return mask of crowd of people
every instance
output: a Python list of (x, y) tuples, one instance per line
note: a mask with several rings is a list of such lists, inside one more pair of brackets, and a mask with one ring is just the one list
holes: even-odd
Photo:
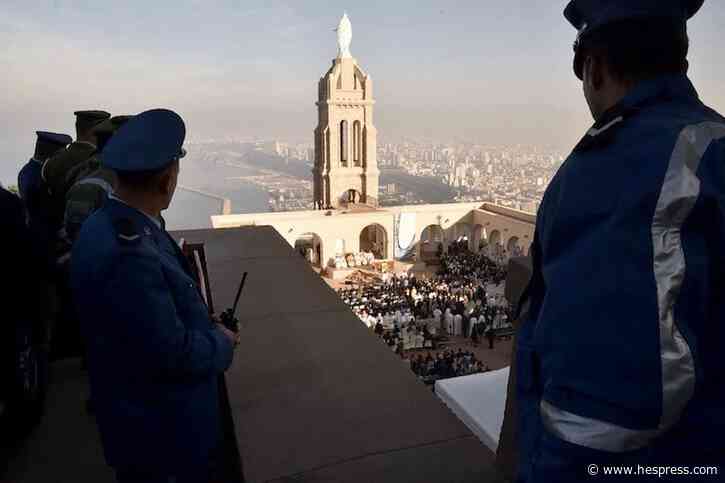
[[(432, 276), (385, 272), (377, 283), (360, 283), (357, 287), (338, 289), (340, 297), (370, 329), (374, 331), (390, 349), (403, 357), (411, 350), (436, 350), (440, 343), (452, 337), (469, 338), (475, 348), (483, 338), (488, 339), (489, 348), (493, 348), (497, 333), (511, 328), (512, 313), (508, 302), (499, 294), (492, 293), (506, 278), (506, 267), (495, 262), (484, 253), (474, 254), (468, 250), (467, 245), (454, 243), (441, 255), (438, 273)], [(458, 353), (439, 353), (432, 361), (415, 359), (414, 372), (422, 377), (452, 377), (481, 371), (484, 367), (471, 354), (459, 351)]]
[(457, 377), (491, 371), (488, 365), (476, 358), (475, 354), (469, 351), (463, 351), (460, 347), (457, 351), (448, 350), (441, 352), (437, 352), (434, 357), (430, 352), (424, 358), (423, 354), (417, 354), (409, 359), (411, 369), (419, 378), (425, 382), (433, 382), (436, 380)]
[(339, 294), (367, 326), (374, 328), (377, 323), (390, 331), (395, 326), (403, 326), (412, 320), (435, 319), (440, 323), (438, 328), (449, 335), (471, 337), (473, 324), (492, 325), (494, 329), (506, 326), (511, 319), (510, 309), (507, 302), (498, 294), (489, 293), (489, 289), (502, 283), (506, 276), (506, 269), (490, 260), (486, 255), (467, 252), (460, 252), (453, 254), (444, 254), (441, 258), (441, 265), (437, 276), (423, 277), (405, 273), (385, 273), (379, 283), (337, 290)]

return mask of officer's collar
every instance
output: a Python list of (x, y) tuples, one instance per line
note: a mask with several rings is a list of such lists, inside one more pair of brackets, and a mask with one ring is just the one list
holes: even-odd
[(575, 148), (575, 151), (589, 149), (596, 146), (610, 142), (618, 127), (624, 123), (626, 119), (634, 115), (641, 109), (652, 103), (664, 98), (689, 98), (698, 99), (698, 95), (694, 87), (686, 75), (666, 75), (653, 79), (640, 82), (618, 103), (603, 114)]
[(593, 138), (599, 136), (623, 122), (625, 118), (625, 114), (619, 110), (613, 111), (604, 116), (587, 132), (587, 136)]
[(697, 91), (687, 76), (683, 74), (674, 74), (672, 75), (666, 75), (640, 82), (619, 102), (615, 108), (624, 109), (639, 108), (663, 97), (672, 98), (699, 98)]
[(162, 231), (163, 227), (161, 220), (158, 219), (130, 205), (113, 193), (109, 193), (109, 198), (135, 211), (142, 215), (148, 220), (152, 222), (154, 226)]

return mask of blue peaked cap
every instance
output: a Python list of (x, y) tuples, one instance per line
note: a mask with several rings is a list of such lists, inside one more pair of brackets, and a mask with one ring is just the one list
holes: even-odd
[(604, 25), (618, 21), (639, 18), (671, 18), (677, 21), (685, 22), (697, 13), (704, 3), (704, 0), (571, 0), (565, 9), (564, 16), (581, 33), (594, 30)]
[(575, 55), (574, 62), (574, 72), (578, 78), (582, 79), (583, 60), (580, 47), (589, 34), (609, 24), (627, 20), (646, 19), (670, 19), (673, 25), (681, 25), (685, 28), (687, 20), (694, 16), (704, 3), (704, 0), (571, 0), (564, 11), (564, 17), (579, 31), (574, 46)]
[(66, 146), (73, 141), (72, 137), (66, 134), (49, 132), (43, 131), (37, 131), (36, 133), (38, 141), (43, 142), (54, 144), (60, 146)]
[(58, 133), (43, 131), (36, 131), (37, 139), (35, 145), (34, 158), (37, 160), (44, 160), (69, 144), (74, 140), (67, 134)]
[(184, 156), (185, 152), (182, 147), (184, 142), (186, 131), (184, 122), (179, 115), (172, 111), (164, 109), (153, 109), (134, 116), (119, 129), (114, 134), (104, 148), (101, 154), (104, 166), (122, 172), (139, 172), (160, 170)]

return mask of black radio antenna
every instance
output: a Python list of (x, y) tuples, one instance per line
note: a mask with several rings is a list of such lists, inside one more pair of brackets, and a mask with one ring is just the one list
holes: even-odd
[(248, 273), (249, 272), (244, 272), (235, 298), (234, 303), (232, 310), (232, 314), (236, 313), (237, 308), (240, 298)]

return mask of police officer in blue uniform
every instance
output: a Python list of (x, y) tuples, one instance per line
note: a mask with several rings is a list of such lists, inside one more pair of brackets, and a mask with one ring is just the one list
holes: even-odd
[(42, 179), (41, 175), (43, 166), (46, 160), (71, 143), (72, 139), (70, 135), (43, 131), (36, 131), (37, 137), (33, 156), (20, 171), (18, 177), (18, 186), (21, 198), (26, 199), (38, 189), (39, 184)]
[[(533, 252), (533, 277), (527, 290), (517, 348), (518, 438), (520, 453), (518, 476), (520, 482), (582, 482), (605, 470), (603, 464), (633, 465), (635, 473), (621, 481), (652, 481), (638, 465), (690, 465), (722, 463), (725, 452), (725, 387), (720, 380), (725, 372), (725, 291), (725, 119), (702, 102), (687, 76), (688, 41), (686, 23), (703, 5), (703, 0), (571, 0), (564, 16), (580, 31), (575, 46), (574, 67), (595, 122), (551, 181), (538, 213)], [(656, 481), (722, 481), (723, 475), (716, 478), (681, 474), (664, 476)], [(606, 476), (606, 482), (621, 480), (614, 476)]]
[(26, 207), (30, 229), (36, 237), (41, 237), (46, 245), (50, 246), (54, 235), (51, 217), (52, 209), (50, 196), (48, 192), (48, 188), (41, 176), (44, 163), (51, 157), (71, 143), (72, 139), (69, 135), (42, 131), (38, 131), (33, 157), (23, 166), (18, 175), (18, 187), (19, 193)]
[(212, 457), (220, 439), (217, 377), (231, 365), (236, 336), (210, 318), (196, 282), (179, 247), (163, 228), (160, 212), (168, 207), (176, 187), (185, 129), (182, 119), (174, 112), (158, 109), (145, 112), (128, 121), (111, 139), (102, 153), (104, 165), (117, 173), (118, 185), (106, 204), (85, 222), (73, 249), (71, 268), (72, 289), (87, 348), (91, 394), (107, 461), (115, 470), (119, 482), (208, 482)]
[[(23, 319), (29, 323), (26, 327), (31, 328), (31, 336), (25, 339), (32, 342), (30, 351), (24, 351), (31, 356), (32, 368), (29, 373), (37, 374), (35, 378), (38, 389), (34, 404), (36, 414), (42, 414), (44, 396), (47, 379), (47, 363), (50, 355), (49, 350), (59, 312), (57, 274), (55, 261), (56, 233), (58, 229), (53, 212), (53, 201), (48, 191), (48, 187), (41, 175), (44, 163), (72, 142), (72, 138), (66, 134), (38, 131), (33, 156), (20, 171), (18, 177), (18, 189), (26, 211), (27, 224), (26, 257), (19, 255), (10, 258), (23, 260), (23, 275), (30, 275), (31, 280), (28, 289), (33, 296), (29, 303), (25, 303), (26, 308)], [(7, 300), (17, 300), (10, 295)]]

